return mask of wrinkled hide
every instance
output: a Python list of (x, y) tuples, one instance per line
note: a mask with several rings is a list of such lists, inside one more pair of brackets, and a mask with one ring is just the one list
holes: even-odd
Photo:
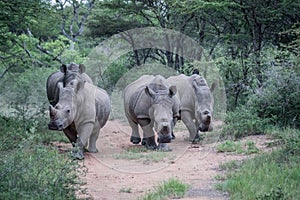
[[(59, 92), (58, 83), (63, 83), (64, 86), (68, 84), (69, 82), (73, 80), (78, 76), (79, 76), (85, 81), (92, 84), (92, 80), (91, 79), (85, 72), (85, 66), (81, 64), (79, 65), (78, 65), (74, 63), (70, 63), (69, 65), (63, 65), (60, 67), (60, 71), (57, 71), (53, 73), (48, 77), (46, 87), (48, 100), (51, 105), (54, 106), (57, 104), (59, 97)], [(76, 142), (78, 133), (77, 131), (74, 123), (71, 123), (69, 127), (63, 129), (63, 131), (73, 145)], [(50, 126), (49, 128), (53, 130)]]
[[(158, 146), (155, 141), (155, 136), (154, 129), (157, 134), (159, 144), (168, 143), (171, 141), (174, 122), (179, 115), (179, 104), (178, 99), (175, 98), (176, 91), (176, 87), (168, 85), (165, 78), (161, 76), (151, 76), (145, 75), (127, 86), (124, 90), (124, 102), (125, 114), (132, 129), (131, 142), (137, 145), (141, 140), (138, 129), (138, 125), (140, 125), (143, 131), (143, 143), (147, 148), (154, 149)], [(163, 147), (168, 148), (164, 145), (158, 145)]]
[(104, 90), (84, 81), (80, 78), (76, 78), (68, 83), (64, 88), (61, 82), (59, 85), (60, 89), (59, 99), (58, 103), (53, 107), (51, 104), (49, 108), (50, 112), (50, 119), (49, 128), (59, 130), (63, 130), (70, 126), (74, 122), (76, 129), (78, 132), (78, 137), (76, 141), (76, 146), (80, 147), (76, 157), (79, 158), (83, 158), (83, 151), (85, 146), (89, 152), (97, 152), (96, 143), (99, 133), (100, 129), (104, 126), (108, 119), (111, 108), (110, 101), (108, 94)]
[(204, 132), (208, 131), (212, 131), (213, 127), (212, 124), (213, 106), (214, 102), (212, 94), (214, 87), (209, 88), (205, 79), (201, 76), (194, 74), (191, 76), (187, 76), (183, 75), (173, 76), (167, 79), (168, 83), (176, 86), (178, 92), (177, 94), (180, 101), (180, 117), (188, 129), (190, 134), (190, 140), (195, 141), (199, 140), (199, 136), (198, 131)]

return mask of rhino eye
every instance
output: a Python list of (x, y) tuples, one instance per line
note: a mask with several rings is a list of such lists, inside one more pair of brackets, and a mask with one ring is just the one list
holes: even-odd
[(67, 109), (66, 112), (69, 113), (70, 113), (70, 109)]

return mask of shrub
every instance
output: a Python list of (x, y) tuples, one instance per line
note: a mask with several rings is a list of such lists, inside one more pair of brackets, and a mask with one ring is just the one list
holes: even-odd
[(235, 111), (228, 112), (225, 121), (225, 125), (222, 130), (221, 136), (224, 138), (231, 138), (235, 139), (240, 138), (244, 136), (264, 133), (265, 128), (268, 126), (268, 119), (264, 119), (260, 118), (257, 114), (247, 107), (245, 106), (239, 106), (239, 107), (234, 110)]
[(81, 183), (78, 177), (85, 172), (84, 167), (79, 167), (79, 163), (66, 155), (60, 154), (56, 148), (51, 146), (47, 146), (43, 144), (45, 139), (43, 134), (39, 134), (40, 125), (38, 120), (28, 120), (25, 122), (17, 118), (0, 116), (1, 127), (0, 125), (0, 139), (1, 143), (0, 150), (0, 199), (76, 199), (77, 194), (84, 191), (81, 187)]

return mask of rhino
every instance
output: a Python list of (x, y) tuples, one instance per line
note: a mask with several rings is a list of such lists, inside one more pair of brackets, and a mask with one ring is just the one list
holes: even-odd
[(91, 84), (83, 80), (82, 76), (78, 75), (64, 87), (62, 83), (58, 83), (59, 91), (59, 98), (58, 102), (55, 106), (49, 105), (50, 117), (49, 128), (53, 130), (63, 130), (70, 126), (73, 122), (78, 132), (78, 136), (76, 140), (76, 145), (77, 149), (74, 148), (73, 156), (79, 159), (83, 159), (84, 155), (83, 153), (85, 148), (92, 153), (97, 153), (96, 142), (98, 138), (100, 129), (107, 123), (111, 109), (110, 99), (106, 91)]
[[(53, 106), (55, 106), (58, 102), (59, 96), (59, 92), (58, 83), (62, 82), (64, 87), (68, 83), (75, 78), (75, 76), (80, 74), (84, 81), (85, 81), (92, 84), (92, 80), (91, 79), (85, 72), (85, 66), (82, 64), (79, 65), (75, 63), (71, 63), (67, 65), (63, 64), (60, 68), (60, 70), (53, 73), (48, 77), (46, 85), (47, 95), (49, 103)], [(76, 143), (78, 133), (77, 131), (74, 123), (71, 123), (70, 126), (66, 127), (63, 131), (73, 145)], [(51, 127), (48, 128), (51, 129)]]
[(189, 132), (191, 142), (196, 142), (201, 139), (198, 132), (205, 132), (213, 130), (212, 120), (214, 99), (213, 98), (212, 93), (215, 88), (216, 84), (215, 83), (209, 88), (205, 78), (199, 75), (195, 74), (188, 76), (181, 74), (182, 75), (172, 76), (167, 79), (168, 83), (177, 86), (177, 93), (180, 103), (180, 118), (183, 122), (187, 128)]
[[(168, 151), (172, 150), (165, 144), (171, 142), (174, 124), (179, 116), (179, 100), (175, 98), (176, 91), (176, 87), (169, 85), (164, 77), (159, 75), (155, 76), (147, 75), (140, 76), (140, 78), (126, 86), (123, 92), (125, 115), (132, 129), (130, 140), (133, 144), (139, 144), (141, 141), (138, 126), (142, 127), (143, 135), (142, 143), (147, 148), (152, 150), (157, 149), (164, 151)], [(158, 144), (156, 143), (154, 130), (156, 131)]]

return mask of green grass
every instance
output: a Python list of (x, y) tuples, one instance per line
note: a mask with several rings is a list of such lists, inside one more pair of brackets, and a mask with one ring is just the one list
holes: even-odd
[(169, 152), (155, 151), (149, 150), (147, 149), (143, 146), (134, 146), (130, 148), (129, 148), (122, 152), (114, 156), (115, 159), (134, 160), (140, 160), (152, 162), (156, 162), (155, 163), (165, 160), (165, 159), (172, 160), (172, 157)]
[(156, 186), (154, 191), (150, 192), (145, 196), (141, 198), (138, 199), (142, 200), (155, 200), (174, 199), (178, 199), (184, 197), (184, 196), (186, 192), (189, 187), (190, 186), (186, 184), (175, 178), (172, 178), (162, 183), (157, 186)]
[(230, 152), (238, 154), (243, 154), (241, 153), (247, 154), (258, 153), (259, 151), (260, 150), (256, 147), (254, 142), (252, 141), (247, 141), (244, 143), (243, 143), (239, 141), (235, 142), (231, 140), (225, 140), (223, 143), (219, 144), (218, 144), (216, 148), (218, 152)]
[[(287, 199), (287, 200), (300, 199), (300, 141), (300, 131), (287, 128), (289, 129), (278, 130), (271, 134), (280, 140), (274, 152), (257, 155), (252, 159), (244, 161), (243, 163), (239, 165), (235, 162), (226, 163), (221, 165), (220, 168), (226, 171), (225, 182), (223, 176), (215, 177), (224, 182), (216, 184), (216, 188), (229, 193), (231, 199), (241, 199), (250, 200), (254, 199), (261, 200), (268, 199), (272, 200)], [(249, 151), (256, 151), (253, 142), (247, 140), (246, 145)]]

